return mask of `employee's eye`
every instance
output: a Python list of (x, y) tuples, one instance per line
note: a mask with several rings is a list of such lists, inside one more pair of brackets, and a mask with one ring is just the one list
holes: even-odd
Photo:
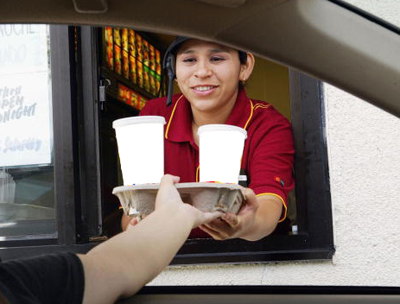
[(220, 56), (214, 56), (210, 58), (210, 61), (213, 62), (220, 62), (225, 60), (225, 58)]
[(187, 57), (189, 58), (184, 58), (183, 57), (182, 62), (187, 63), (192, 63), (196, 62), (196, 59), (193, 57)]

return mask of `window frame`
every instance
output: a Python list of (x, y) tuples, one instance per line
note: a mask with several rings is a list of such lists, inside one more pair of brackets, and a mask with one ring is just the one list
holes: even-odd
[[(23, 240), (16, 242), (0, 243), (4, 249), (0, 249), (0, 255), (5, 259), (58, 251), (85, 252), (102, 240), (101, 198), (101, 171), (99, 135), (99, 100), (98, 92), (100, 69), (97, 47), (99, 47), (96, 29), (89, 26), (77, 27), (78, 31), (74, 32), (74, 27), (62, 26), (51, 26), (51, 44), (52, 65), (60, 65), (52, 71), (53, 89), (53, 105), (56, 203), (57, 211), (58, 239), (48, 240)], [(332, 215), (327, 149), (325, 137), (325, 116), (323, 98), (323, 84), (319, 81), (289, 68), (291, 113), (296, 152), (295, 163), (297, 213), (299, 231), (296, 235), (287, 235), (273, 234), (259, 241), (251, 242), (238, 239), (222, 241), (216, 241), (212, 239), (188, 239), (171, 262), (172, 265), (214, 263), (259, 262), (272, 261), (295, 260), (331, 259), (334, 253)], [(77, 49), (66, 54), (65, 49), (71, 49), (73, 44)]]

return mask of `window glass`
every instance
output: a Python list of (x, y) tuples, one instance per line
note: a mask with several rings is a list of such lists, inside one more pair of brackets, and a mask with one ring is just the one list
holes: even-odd
[(15, 24), (0, 25), (0, 172), (0, 216), (1, 238), (9, 238), (48, 234), (55, 234), (55, 222), (54, 180), (53, 163), (52, 112), (50, 58), (49, 26), (45, 25)]

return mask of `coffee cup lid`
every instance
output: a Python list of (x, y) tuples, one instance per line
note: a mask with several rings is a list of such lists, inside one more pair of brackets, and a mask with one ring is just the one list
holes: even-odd
[(124, 118), (113, 121), (113, 128), (123, 127), (129, 125), (136, 124), (155, 123), (160, 123), (164, 125), (166, 122), (164, 117), (160, 116), (134, 116), (136, 117), (132, 117)]
[(199, 127), (198, 132), (199, 137), (202, 134), (207, 132), (218, 131), (234, 131), (239, 132), (243, 134), (245, 139), (247, 138), (247, 131), (244, 129), (236, 126), (224, 124), (207, 124), (209, 125), (204, 125)]

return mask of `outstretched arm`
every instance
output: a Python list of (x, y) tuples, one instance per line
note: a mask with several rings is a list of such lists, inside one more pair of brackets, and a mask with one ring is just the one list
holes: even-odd
[(132, 219), (132, 218), (124, 214), (123, 212), (121, 220), (121, 225), (122, 231), (125, 231), (127, 229), (129, 224)]
[(134, 294), (144, 285), (161, 272), (170, 262), (187, 238), (191, 230), (200, 225), (211, 221), (222, 215), (220, 212), (210, 213), (204, 213), (189, 205), (183, 203), (174, 185), (180, 179), (167, 174), (162, 180), (156, 199), (156, 210), (137, 225), (128, 229), (124, 232), (97, 246), (85, 255), (80, 255), (85, 271), (85, 282), (84, 303), (113, 303), (120, 297), (126, 297)]
[(280, 199), (272, 195), (255, 196), (254, 192), (249, 188), (244, 188), (243, 190), (246, 198), (246, 202), (237, 215), (230, 213), (224, 214), (222, 217), (200, 227), (204, 231), (211, 235), (214, 239), (221, 240), (235, 238), (240, 238), (251, 241), (256, 241), (272, 233), (276, 227), (280, 217), (282, 209), (282, 203)]

